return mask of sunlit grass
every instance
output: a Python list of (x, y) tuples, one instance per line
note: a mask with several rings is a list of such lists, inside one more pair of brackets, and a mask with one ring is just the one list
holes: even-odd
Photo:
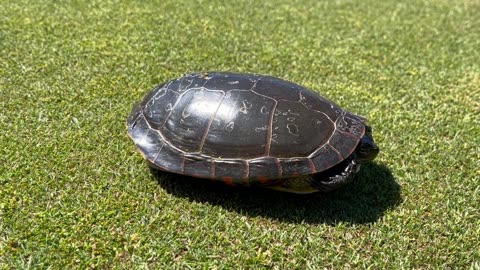
[[(122, 1), (57, 2), (58, 1), (1, 1), (0, 15), (0, 268), (7, 268), (148, 268), (250, 268), (307, 269), (356, 267), (377, 269), (394, 268), (469, 268), (479, 264), (480, 214), (480, 6), (474, 1), (274, 1)], [(235, 189), (188, 178), (152, 174), (126, 134), (125, 120), (133, 104), (155, 85), (188, 72), (219, 70), (270, 74), (302, 84), (327, 96), (348, 110), (368, 117), (381, 152), (373, 164), (364, 167), (353, 184), (327, 195), (295, 196), (263, 190)]]

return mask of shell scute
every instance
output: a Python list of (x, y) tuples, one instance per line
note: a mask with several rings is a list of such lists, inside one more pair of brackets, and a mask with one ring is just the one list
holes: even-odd
[(167, 171), (180, 174), (183, 174), (184, 157), (182, 152), (177, 149), (173, 148), (172, 146), (167, 143), (165, 143), (161, 150), (157, 154), (153, 162), (154, 166)]
[(274, 114), (272, 129), (272, 137), (270, 153), (272, 156), (288, 158), (289, 157), (305, 157), (309, 155), (319, 147), (325, 143), (334, 131), (335, 127), (325, 114), (311, 110), (302, 105), (298, 102), (286, 101), (279, 101)]
[(131, 114), (135, 116), (135, 120), (132, 120), (132, 125), (128, 125), (128, 132), (130, 136), (134, 141), (137, 147), (139, 148), (145, 159), (149, 160), (150, 162), (154, 162), (155, 159), (158, 152), (160, 152), (163, 147), (165, 143), (156, 131), (151, 129), (143, 114), (142, 114), (140, 110), (137, 112), (139, 113)]
[(219, 106), (223, 98), (223, 92), (219, 91), (188, 90), (178, 99), (175, 106), (161, 130), (166, 140), (170, 141), (172, 144), (186, 152), (195, 152), (200, 151), (203, 143), (202, 139), (208, 131), (211, 121), (215, 115)]
[(328, 144), (323, 146), (313, 153), (311, 159), (316, 168), (317, 172), (320, 172), (332, 167), (343, 160), (343, 158), (339, 153), (338, 151)]
[(310, 165), (310, 162), (308, 158), (296, 158), (292, 159), (280, 159), (280, 165), (282, 168), (282, 174), (286, 176), (293, 176), (311, 174), (312, 172)]
[(218, 159), (214, 161), (214, 175), (215, 179), (221, 180), (227, 178), (231, 178), (233, 184), (245, 185), (248, 184), (248, 177), (247, 179), (248, 174), (245, 160), (228, 160)]
[(203, 176), (204, 177), (210, 175), (213, 179), (213, 160), (209, 159), (207, 159), (197, 154), (185, 154), (184, 167), (184, 174), (199, 177)]
[(154, 129), (158, 130), (162, 128), (169, 116), (179, 96), (179, 94), (175, 92), (168, 90), (165, 88), (160, 88), (155, 91), (153, 95), (149, 96), (149, 98), (144, 99), (143, 104), (141, 105), (143, 113), (150, 126)]
[(207, 134), (201, 152), (212, 157), (235, 158), (244, 158), (246, 159), (260, 157), (265, 154), (269, 138), (269, 122), (270, 118), (262, 113), (262, 107), (266, 107), (269, 111), (273, 110), (274, 105), (273, 101), (249, 91), (230, 90), (222, 101), (217, 110)]
[(358, 144), (356, 138), (354, 138), (352, 134), (343, 132), (336, 130), (334, 134), (331, 137), (329, 141), (329, 145), (336, 149), (340, 155), (344, 158), (345, 158), (351, 155), (351, 154), (355, 149), (356, 145)]
[(276, 178), (281, 177), (282, 173), (280, 165), (278, 159), (273, 157), (266, 157), (262, 158), (253, 159), (248, 161), (249, 173), (250, 178), (255, 177), (260, 181), (266, 182), (271, 179), (275, 179)]

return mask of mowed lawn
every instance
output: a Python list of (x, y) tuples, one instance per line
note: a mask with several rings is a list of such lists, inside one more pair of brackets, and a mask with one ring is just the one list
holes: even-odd
[[(401, 1), (318, 1), (314, 0), (242, 1), (34, 1), (0, 0), (0, 269), (39, 268), (65, 269), (76, 268), (178, 268), (231, 269), (246, 268), (285, 269), (356, 268), (386, 269), (480, 268), (480, 2), (475, 0)], [(156, 85), (189, 72), (212, 70), (264, 73), (293, 81), (315, 90), (351, 111), (368, 117), (381, 152), (374, 162), (363, 167), (354, 183), (332, 193), (298, 196), (263, 190), (231, 188), (201, 180), (151, 172), (127, 135), (125, 121), (133, 105)]]

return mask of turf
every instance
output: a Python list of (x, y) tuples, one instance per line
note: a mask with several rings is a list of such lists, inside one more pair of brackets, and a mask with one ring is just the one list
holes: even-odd
[[(347, 268), (395, 269), (402, 268), (480, 268), (480, 4), (477, 0), (441, 1), (318, 1), (314, 0), (244, 1), (25, 1), (1, 0), (0, 13), (0, 268), (181, 268), (211, 268), (215, 269), (260, 268), (292, 269)], [(332, 193), (309, 196), (294, 196), (271, 191), (229, 188), (203, 181), (150, 172), (126, 133), (125, 120), (133, 104), (157, 84), (190, 71), (219, 70), (270, 74), (300, 83), (321, 93), (351, 111), (368, 117), (381, 152), (375, 162), (363, 168), (353, 184)]]

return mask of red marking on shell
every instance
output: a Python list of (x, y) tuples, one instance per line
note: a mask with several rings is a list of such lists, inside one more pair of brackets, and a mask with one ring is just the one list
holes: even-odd
[(269, 177), (263, 176), (257, 176), (257, 180), (258, 179), (260, 183), (267, 183), (269, 179), (267, 178)]
[(245, 185), (249, 185), (250, 184), (249, 181), (249, 175), (250, 171), (249, 164), (247, 160), (244, 161), (245, 167), (245, 178), (244, 176), (243, 181)]
[(186, 159), (185, 155), (183, 155), (180, 167), (181, 171), (181, 174), (184, 174), (185, 160)]
[(316, 168), (313, 162), (309, 157), (308, 159), (309, 164), (311, 172), (312, 173), (316, 173)]
[(275, 160), (277, 167), (278, 172), (278, 176), (281, 177), (282, 175), (282, 168), (280, 162), (278, 158), (275, 159)]
[(223, 180), (225, 184), (229, 185), (234, 186), (233, 179), (232, 177), (222, 177), (222, 181)]
[[(337, 154), (340, 160), (341, 160), (347, 157), (344, 157), (342, 156), (338, 149), (337, 149), (333, 146), (329, 144), (331, 149)], [(353, 148), (352, 151), (354, 150)]]

